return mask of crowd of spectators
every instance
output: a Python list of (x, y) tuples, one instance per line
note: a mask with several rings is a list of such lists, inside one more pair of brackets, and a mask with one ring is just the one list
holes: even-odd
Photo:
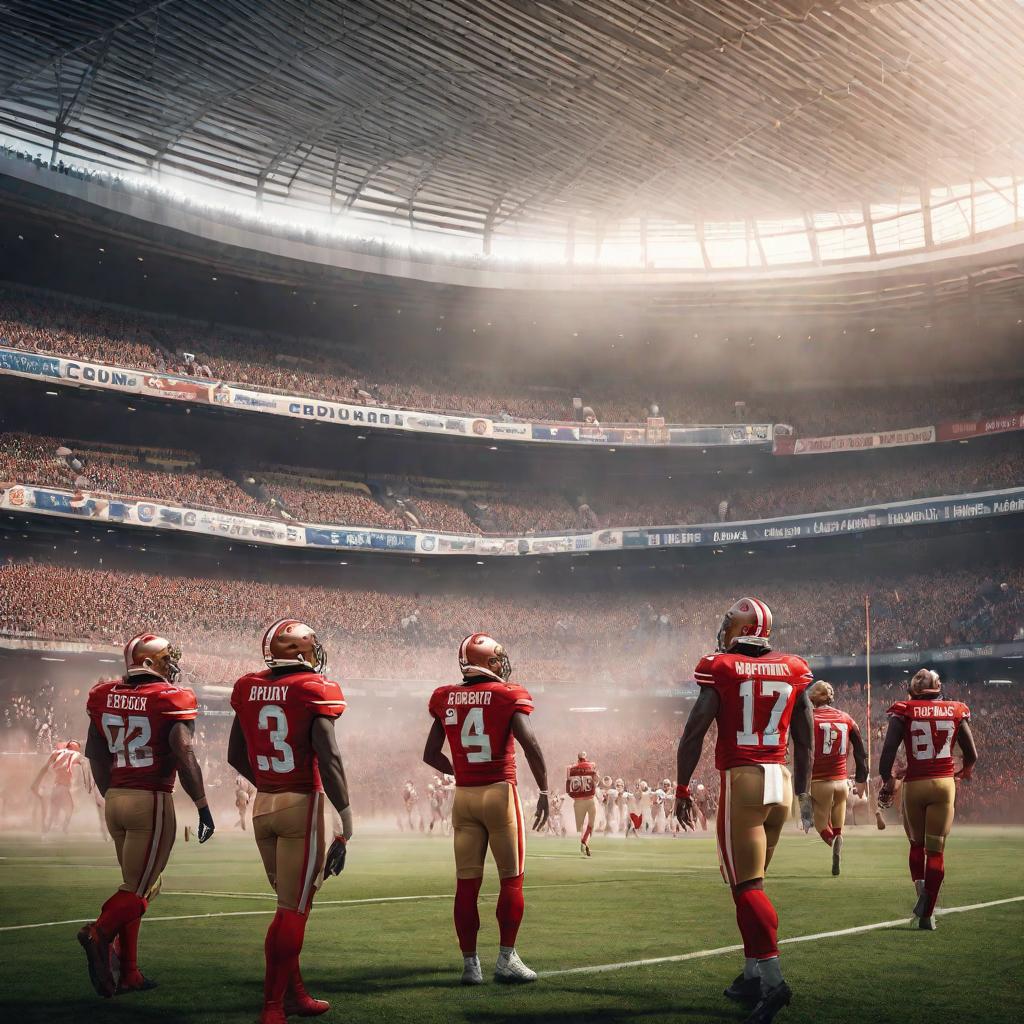
[[(733, 586), (685, 584), (666, 589), (609, 588), (554, 597), (543, 592), (439, 591), (412, 593), (263, 580), (117, 571), (62, 564), (12, 560), (0, 566), (0, 632), (116, 644), (146, 628), (174, 637), (188, 654), (185, 663), (190, 670), (230, 676), (232, 667), (211, 662), (207, 653), (250, 660), (257, 638), (268, 623), (289, 615), (314, 623), (344, 677), (375, 678), (388, 672), (412, 681), (450, 678), (456, 646), (466, 634), (480, 629), (495, 633), (508, 646), (522, 676), (560, 686), (586, 675), (596, 686), (637, 688), (679, 681), (713, 642), (723, 610), (739, 596)], [(876, 651), (937, 647), (956, 643), (1005, 641), (1024, 636), (1024, 570), (1009, 567), (997, 577), (969, 571), (941, 571), (888, 577), (883, 573), (772, 581), (757, 592), (775, 611), (777, 645), (809, 655), (861, 655), (864, 648), (863, 598), (871, 598), (873, 647)]]
[(457, 484), (431, 481), (412, 486), (389, 480), (371, 489), (367, 482), (280, 472), (245, 471), (251, 494), (227, 474), (202, 468), (197, 454), (157, 452), (124, 447), (101, 449), (74, 441), (67, 448), (51, 438), (13, 433), (0, 435), (0, 482), (74, 488), (87, 494), (114, 495), (207, 506), (247, 515), (282, 515), (304, 522), (367, 527), (524, 535), (538, 532), (739, 521), (1016, 486), (1024, 484), (1024, 450), (1016, 446), (992, 450), (954, 445), (928, 449), (882, 461), (820, 462), (813, 458), (745, 476), (682, 476), (640, 488), (606, 483), (585, 494), (582, 486), (544, 491), (535, 487), (491, 489), (468, 500)]
[(571, 400), (579, 396), (601, 423), (642, 423), (655, 405), (669, 423), (784, 422), (804, 436), (862, 430), (881, 430), (931, 424), (944, 420), (1009, 411), (1021, 405), (1020, 381), (936, 385), (919, 389), (816, 390), (800, 396), (697, 387), (692, 382), (613, 380), (594, 386), (568, 380), (510, 380), (506, 372), (489, 374), (486, 364), (476, 367), (460, 362), (457, 374), (433, 359), (420, 362), (376, 347), (367, 351), (332, 346), (330, 340), (280, 336), (111, 307), (42, 292), (5, 287), (0, 292), (0, 343), (26, 350), (141, 369), (182, 374), (348, 402), (529, 420), (570, 421), (577, 415)]

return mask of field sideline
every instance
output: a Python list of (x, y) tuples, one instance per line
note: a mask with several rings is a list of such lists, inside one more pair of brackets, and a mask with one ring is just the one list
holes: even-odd
[[(527, 857), (527, 914), (518, 945), (526, 961), (545, 975), (535, 986), (512, 991), (492, 984), (466, 991), (457, 984), (461, 963), (450, 918), (454, 883), (449, 839), (399, 835), (358, 835), (343, 877), (327, 882), (309, 924), (303, 967), (311, 991), (333, 1001), (329, 1021), (491, 1022), (739, 1021), (743, 1017), (720, 993), (735, 974), (741, 953), (720, 951), (738, 943), (731, 898), (720, 878), (711, 838), (598, 840), (591, 860), (580, 858), (574, 839), (534, 839)], [(11, 1021), (254, 1022), (261, 1001), (263, 936), (273, 907), (251, 838), (225, 829), (204, 847), (179, 842), (142, 930), (139, 962), (161, 986), (152, 992), (102, 1002), (91, 992), (73, 922), (91, 917), (119, 880), (111, 847), (94, 840), (49, 841), (6, 835), (0, 842), (0, 954), (3, 958), (0, 1006)], [(906, 839), (894, 828), (880, 834), (863, 827), (850, 831), (844, 874), (831, 878), (828, 851), (821, 842), (787, 828), (768, 888), (780, 911), (782, 939), (823, 936), (782, 946), (784, 969), (796, 995), (780, 1022), (908, 1021), (1018, 1021), (1024, 1006), (1024, 901), (943, 915), (936, 933), (920, 933), (906, 925), (828, 937), (824, 934), (908, 918), (914, 897), (906, 871)], [(960, 828), (951, 837), (941, 907), (951, 909), (1024, 896), (1024, 829)], [(486, 974), (496, 952), (495, 878), (488, 874), (481, 902), (481, 952)]]

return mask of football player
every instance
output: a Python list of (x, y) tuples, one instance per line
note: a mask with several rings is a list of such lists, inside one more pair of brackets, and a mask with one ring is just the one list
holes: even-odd
[(177, 686), (180, 652), (165, 638), (146, 632), (133, 637), (124, 648), (125, 676), (99, 683), (89, 692), (87, 707), (90, 723), (85, 753), (98, 791), (104, 797), (106, 826), (113, 839), (124, 883), (104, 904), (97, 920), (78, 931), (78, 940), (86, 952), (90, 978), (97, 993), (104, 997), (154, 988), (156, 984), (143, 976), (137, 965), (137, 945), (141, 919), (156, 894), (175, 838), (176, 820), (172, 795), (177, 775), (199, 812), (198, 841), (204, 844), (214, 833), (214, 823), (206, 798), (202, 773), (193, 746), (193, 731), (198, 708), (194, 691)]
[[(771, 650), (772, 612), (762, 600), (742, 598), (727, 611), (718, 634), (717, 653), (703, 657), (693, 673), (701, 691), (691, 711), (677, 753), (676, 815), (685, 828), (695, 828), (694, 801), (688, 784), (700, 760), (704, 738), (713, 721), (717, 722), (716, 767), (721, 771), (721, 792), (717, 826), (720, 865), (724, 879), (731, 887), (746, 959), (744, 970), (724, 992), (729, 999), (755, 1004), (748, 1024), (767, 1024), (792, 998), (781, 972), (777, 942), (778, 915), (764, 891), (763, 880), (789, 813), (794, 785), (803, 807), (808, 806), (812, 743), (812, 714), (806, 691), (813, 678), (803, 658)], [(795, 741), (793, 778), (785, 765), (790, 727)]]
[[(347, 705), (339, 685), (326, 677), (327, 656), (312, 627), (296, 619), (282, 619), (270, 626), (263, 635), (262, 652), (267, 669), (242, 676), (235, 684), (230, 702), (235, 713), (229, 738), (228, 763), (257, 788), (252, 811), (252, 829), (270, 885), (277, 893), (277, 910), (266, 935), (265, 950), (264, 1004), (259, 1024), (285, 1024), (286, 1014), (313, 1016), (327, 1012), (330, 1004), (307, 994), (298, 961), (313, 897), (324, 879), (343, 870), (352, 824), (346, 776), (335, 734), (335, 722)], [(338, 814), (341, 827), (326, 853), (324, 792)]]
[(235, 794), (235, 804), (239, 817), (239, 826), (243, 831), (247, 831), (246, 818), (246, 812), (256, 788), (242, 775), (236, 775), (234, 790)]
[[(458, 654), (463, 683), (438, 687), (428, 703), (433, 722), (424, 747), (423, 761), (435, 770), (455, 777), (456, 788), (452, 814), (457, 883), (454, 907), (455, 928), (464, 960), (463, 984), (480, 984), (484, 980), (476, 947), (479, 928), (478, 898), (488, 846), (495, 861), (501, 885), (496, 912), (500, 935), (500, 947), (494, 977), (501, 982), (533, 982), (538, 976), (522, 962), (514, 946), (524, 910), (525, 823), (517, 788), (515, 741), (520, 743), (540, 792), (532, 827), (538, 832), (546, 825), (549, 813), (546, 765), (528, 718), (535, 706), (527, 689), (510, 681), (511, 664), (503, 646), (487, 634), (475, 633), (463, 639)], [(452, 759), (442, 751), (447, 739)]]
[(40, 788), (43, 779), (48, 773), (52, 773), (52, 786), (49, 793), (48, 807), (44, 805), (43, 830), (44, 834), (57, 826), (59, 818), (61, 830), (67, 834), (74, 809), (73, 788), (75, 775), (83, 770), (85, 760), (81, 752), (81, 746), (77, 739), (59, 743), (49, 756), (32, 783), (31, 791), (38, 800), (43, 800)]
[[(918, 896), (913, 912), (923, 930), (935, 930), (934, 910), (944, 875), (944, 844), (953, 824), (955, 800), (955, 779), (970, 780), (977, 761), (977, 748), (969, 725), (970, 711), (965, 703), (942, 699), (941, 680), (936, 672), (921, 668), (909, 682), (908, 700), (893, 703), (888, 712), (890, 719), (879, 764), (882, 783), (878, 798), (881, 807), (891, 807), (895, 791), (893, 765), (901, 743), (906, 748), (907, 766), (902, 788), (904, 826), (910, 842), (909, 866)], [(963, 766), (957, 772), (953, 756), (953, 745), (960, 745)]]
[(596, 815), (597, 772), (594, 763), (588, 760), (586, 753), (581, 751), (577, 756), (577, 762), (567, 768), (565, 788), (566, 795), (572, 798), (577, 831), (580, 836), (581, 852), (587, 856), (591, 856), (589, 840), (594, 830)]
[(710, 815), (714, 813), (714, 803), (710, 793), (703, 784), (698, 784), (693, 790), (693, 802), (695, 811), (703, 831), (708, 831), (708, 819)]
[(850, 715), (833, 707), (835, 689), (828, 683), (819, 679), (808, 689), (808, 697), (813, 709), (814, 737), (814, 755), (811, 788), (812, 818), (801, 817), (805, 833), (812, 825), (832, 851), (832, 875), (840, 875), (843, 841), (842, 829), (846, 818), (848, 790), (847, 779), (848, 756), (852, 750), (855, 763), (855, 791), (858, 797), (864, 796), (868, 775), (867, 754), (858, 726)]

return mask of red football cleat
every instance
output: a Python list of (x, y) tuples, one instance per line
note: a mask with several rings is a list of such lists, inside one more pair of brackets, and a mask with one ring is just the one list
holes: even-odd
[(320, 1015), (327, 1012), (330, 1008), (329, 1002), (311, 997), (306, 990), (300, 976), (295, 976), (285, 996), (284, 1003), (284, 1012), (289, 1016), (311, 1017)]
[(86, 953), (90, 979), (96, 992), (104, 998), (109, 998), (115, 994), (117, 986), (111, 963), (111, 945), (103, 936), (95, 923), (87, 925), (80, 930), (77, 937)]
[(117, 987), (116, 994), (118, 995), (142, 991), (148, 991), (157, 987), (157, 983), (145, 977), (141, 972), (136, 970), (122, 974)]

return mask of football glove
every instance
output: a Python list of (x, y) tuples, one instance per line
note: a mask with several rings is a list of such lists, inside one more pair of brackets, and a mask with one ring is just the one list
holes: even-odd
[(198, 840), (201, 845), (211, 838), (215, 830), (215, 825), (212, 815), (208, 806), (199, 809), (199, 823), (197, 831)]
[(324, 872), (324, 880), (333, 875), (339, 875), (344, 868), (347, 854), (347, 841), (344, 836), (336, 836), (326, 854)]
[(877, 802), (879, 807), (886, 809), (891, 807), (893, 803), (895, 794), (895, 780), (891, 778), (883, 782), (878, 794)]
[(547, 793), (541, 793), (538, 797), (533, 825), (532, 827), (534, 831), (540, 831), (547, 823), (549, 816), (549, 801)]
[(696, 825), (695, 815), (693, 802), (691, 797), (677, 797), (675, 800), (675, 806), (674, 811), (676, 819), (685, 830), (694, 830)]
[(803, 793), (798, 796), (800, 811), (801, 826), (807, 834), (813, 826), (813, 805), (811, 797), (809, 793)]

